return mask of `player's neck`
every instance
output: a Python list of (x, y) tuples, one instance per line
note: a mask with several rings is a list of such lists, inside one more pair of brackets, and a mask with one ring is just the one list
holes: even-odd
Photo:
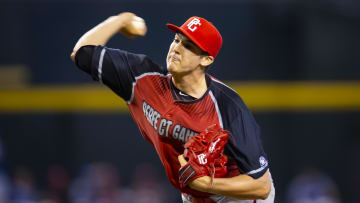
[(203, 73), (199, 75), (189, 74), (190, 75), (174, 76), (173, 74), (172, 80), (176, 88), (189, 95), (196, 98), (199, 98), (203, 96), (207, 90), (207, 86), (206, 82), (205, 73)]

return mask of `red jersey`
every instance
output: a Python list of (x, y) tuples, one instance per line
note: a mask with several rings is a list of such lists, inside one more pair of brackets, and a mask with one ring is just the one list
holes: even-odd
[[(236, 92), (218, 80), (207, 74), (206, 79), (208, 89), (201, 98), (195, 99), (183, 93), (172, 84), (172, 76), (163, 68), (144, 55), (130, 53), (125, 51), (98, 46), (85, 46), (80, 49), (76, 56), (76, 63), (78, 67), (92, 75), (94, 80), (101, 81), (127, 102), (129, 110), (143, 137), (154, 146), (170, 181), (178, 189), (178, 172), (180, 167), (178, 156), (183, 153), (185, 142), (191, 137), (206, 129), (210, 125), (217, 124), (231, 133), (229, 141), (225, 148), (225, 154), (229, 157), (227, 178), (240, 174), (247, 174), (255, 178), (262, 176), (266, 171), (268, 167), (267, 157), (263, 149), (260, 138), (260, 129), (252, 115)], [(195, 196), (207, 196), (207, 194), (188, 188), (182, 191)]]

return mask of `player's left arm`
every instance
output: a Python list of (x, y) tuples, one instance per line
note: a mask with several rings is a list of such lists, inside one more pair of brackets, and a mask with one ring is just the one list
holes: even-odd
[[(219, 108), (222, 119), (223, 128), (230, 132), (230, 137), (228, 142), (225, 146), (224, 154), (232, 158), (235, 162), (241, 175), (229, 178), (214, 178), (212, 186), (210, 177), (205, 176), (194, 180), (189, 186), (193, 189), (214, 194), (222, 195), (238, 199), (266, 199), (270, 194), (272, 186), (272, 179), (269, 171), (268, 170), (269, 167), (267, 157), (262, 145), (261, 136), (261, 131), (252, 114), (242, 102), (240, 99), (236, 105), (231, 105), (234, 103), (226, 102), (220, 103), (224, 100), (219, 99)], [(179, 159), (180, 163), (184, 165), (184, 161), (180, 155)], [(237, 104), (243, 104), (241, 106)]]
[[(258, 178), (254, 178), (248, 175), (243, 174), (229, 178), (214, 178), (212, 185), (210, 176), (205, 176), (195, 179), (193, 182), (189, 183), (189, 187), (196, 190), (213, 194), (217, 194), (237, 199), (266, 199), (270, 193), (271, 187), (271, 181), (270, 176), (267, 170), (262, 176)], [(184, 158), (183, 155), (178, 156), (181, 166), (185, 166), (187, 162)]]

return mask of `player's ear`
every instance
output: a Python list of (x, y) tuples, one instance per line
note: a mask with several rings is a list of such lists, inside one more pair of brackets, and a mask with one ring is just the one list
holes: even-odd
[(213, 56), (205, 55), (207, 56), (202, 56), (201, 59), (200, 64), (204, 67), (206, 67), (210, 65), (214, 62), (214, 58)]

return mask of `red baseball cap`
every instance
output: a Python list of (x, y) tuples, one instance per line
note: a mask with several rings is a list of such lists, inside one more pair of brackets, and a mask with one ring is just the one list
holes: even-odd
[(195, 16), (188, 19), (181, 27), (171, 24), (166, 24), (167, 28), (176, 33), (180, 32), (189, 38), (193, 42), (204, 51), (208, 53), (215, 58), (220, 50), (222, 45), (222, 37), (220, 33), (214, 25), (210, 22), (205, 19), (200, 17)]

